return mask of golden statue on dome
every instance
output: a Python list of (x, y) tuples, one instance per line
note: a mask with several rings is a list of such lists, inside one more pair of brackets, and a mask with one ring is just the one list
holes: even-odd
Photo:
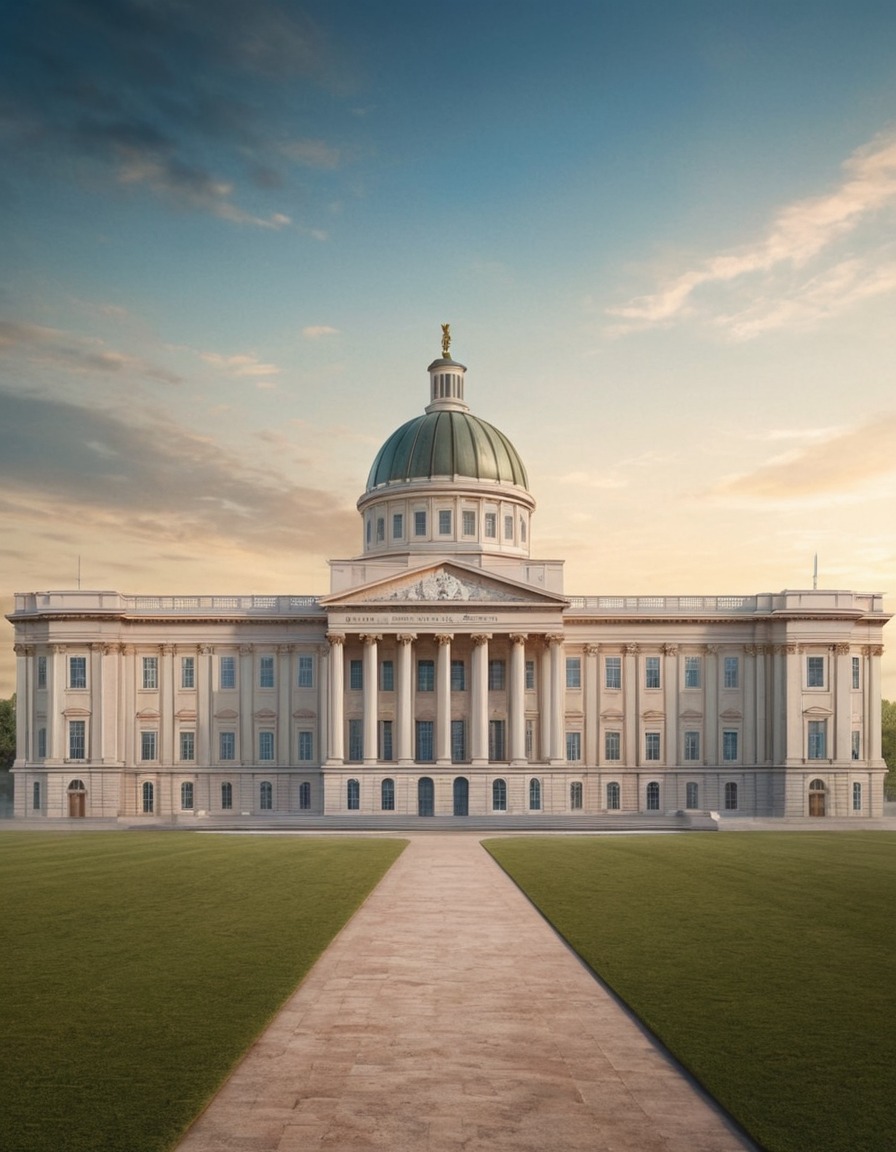
[(441, 324), (442, 332), (442, 355), (444, 359), (450, 359), (450, 355), (449, 350), (451, 341), (450, 328), (450, 324), (446, 323)]

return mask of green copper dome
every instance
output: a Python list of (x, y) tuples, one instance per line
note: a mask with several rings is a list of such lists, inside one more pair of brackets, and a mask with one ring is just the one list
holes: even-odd
[(399, 428), (386, 440), (375, 459), (367, 481), (367, 492), (384, 485), (412, 480), (442, 477), (467, 477), (480, 480), (511, 484), (528, 489), (527, 473), (518, 453), (507, 437), (492, 425), (464, 410), (440, 408), (410, 420)]

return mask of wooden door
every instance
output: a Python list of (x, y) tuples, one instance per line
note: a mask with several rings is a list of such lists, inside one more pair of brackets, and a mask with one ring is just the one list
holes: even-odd
[(809, 791), (809, 817), (825, 817), (825, 792), (813, 792)]

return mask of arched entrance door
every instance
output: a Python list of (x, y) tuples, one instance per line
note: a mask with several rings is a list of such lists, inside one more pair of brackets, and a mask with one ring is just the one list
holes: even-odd
[(82, 780), (78, 779), (74, 779), (70, 783), (67, 790), (68, 800), (68, 812), (70, 818), (84, 818), (86, 814), (86, 789)]
[(434, 787), (433, 780), (428, 777), (421, 777), (418, 782), (418, 816), (425, 817), (430, 817), (434, 815)]
[(467, 816), (469, 813), (469, 783), (467, 778), (459, 777), (454, 779), (453, 788), (453, 812), (454, 816)]
[(826, 814), (825, 805), (826, 791), (824, 782), (820, 779), (815, 779), (810, 782), (808, 795), (809, 801), (809, 817), (824, 817)]

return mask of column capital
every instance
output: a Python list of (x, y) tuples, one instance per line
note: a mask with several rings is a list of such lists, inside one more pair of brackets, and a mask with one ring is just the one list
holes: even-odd
[(203, 644), (198, 647), (198, 651), (199, 655), (204, 656), (208, 656), (214, 654), (214, 646), (207, 644)]
[(277, 644), (276, 649), (278, 655), (286, 655), (292, 653), (296, 645), (289, 643), (285, 644)]
[(488, 633), (482, 633), (480, 634), (473, 634), (470, 638), (475, 647), (480, 647), (488, 643), (492, 638), (492, 634)]
[(253, 652), (253, 646), (248, 644), (244, 644), (239, 646), (238, 650), (241, 655), (251, 655)]
[(382, 634), (367, 633), (358, 635), (363, 645), (370, 646), (375, 645), (382, 640)]
[(703, 646), (703, 652), (707, 655), (717, 655), (719, 648), (719, 646), (715, 644), (707, 644)]
[(52, 644), (51, 647), (52, 652), (57, 655), (61, 655), (65, 654), (68, 650), (67, 645), (63, 644)]
[(346, 638), (344, 634), (336, 633), (328, 633), (326, 635), (326, 640), (330, 647), (340, 646), (344, 645)]
[(525, 645), (529, 635), (525, 633), (512, 633), (509, 637), (512, 645)]
[(548, 644), (552, 646), (556, 645), (558, 646), (563, 644), (565, 640), (565, 637), (563, 633), (554, 633), (545, 635), (545, 639)]
[(637, 656), (640, 651), (640, 645), (636, 643), (629, 643), (624, 645), (624, 650), (626, 655)]
[(883, 655), (884, 649), (883, 645), (869, 645), (863, 647), (862, 651), (864, 656), (879, 657)]
[(409, 645), (417, 639), (417, 633), (403, 633), (401, 634), (397, 634), (395, 638), (398, 644), (404, 646)]
[(678, 655), (678, 644), (667, 643), (662, 646), (662, 650), (665, 655), (673, 657)]
[(34, 652), (35, 644), (14, 644), (14, 653), (18, 656), (27, 656)]
[(585, 656), (592, 657), (599, 655), (601, 644), (586, 644), (584, 647)]
[(438, 645), (443, 646), (450, 645), (454, 638), (454, 633), (435, 633), (435, 639)]
[(839, 656), (844, 656), (850, 654), (850, 645), (847, 643), (839, 643), (835, 646), (836, 648), (836, 654)]

